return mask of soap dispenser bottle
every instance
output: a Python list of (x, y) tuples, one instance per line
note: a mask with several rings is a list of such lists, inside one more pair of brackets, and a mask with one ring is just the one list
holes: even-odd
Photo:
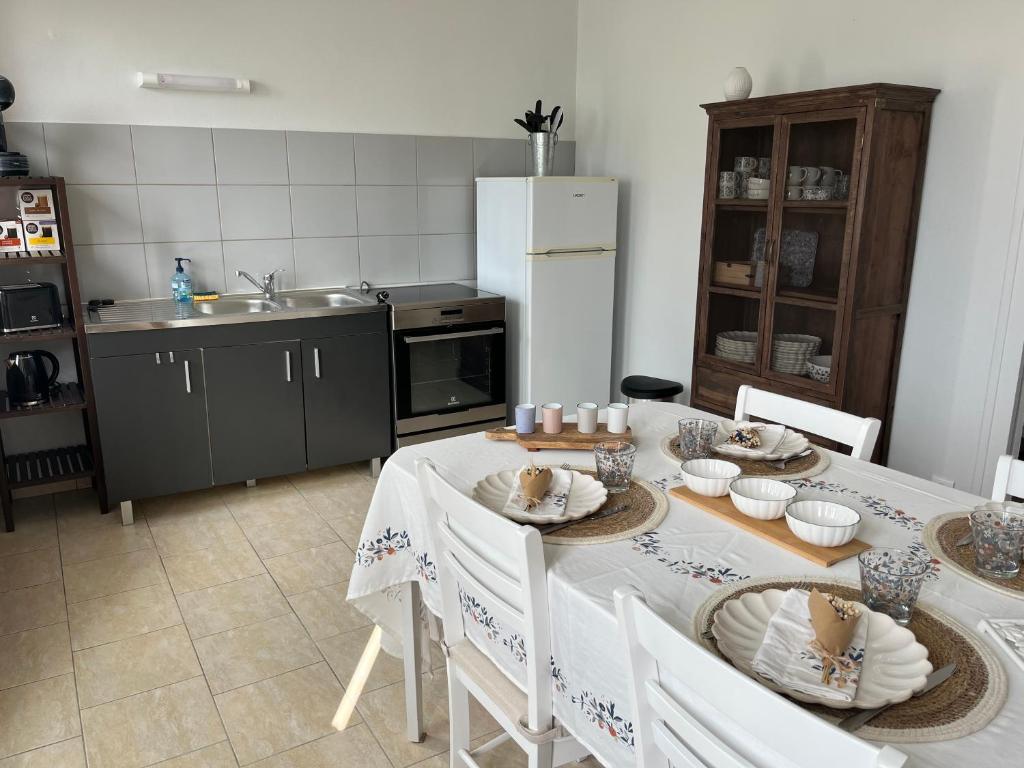
[(191, 276), (184, 269), (182, 265), (183, 261), (191, 262), (191, 259), (178, 257), (175, 259), (177, 266), (174, 274), (171, 280), (171, 290), (173, 299), (178, 302), (193, 302), (193, 288)]

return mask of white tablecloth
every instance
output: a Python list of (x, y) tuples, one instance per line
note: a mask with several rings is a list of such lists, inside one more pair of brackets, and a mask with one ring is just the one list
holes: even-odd
[[(626, 582), (641, 588), (651, 605), (691, 637), (694, 612), (720, 585), (760, 576), (858, 578), (856, 558), (824, 569), (672, 497), (669, 514), (656, 531), (620, 542), (590, 546), (546, 546), (552, 627), (555, 714), (607, 766), (633, 766), (633, 727), (627, 685), (627, 663), (615, 622), (611, 591)], [(436, 569), (413, 467), (417, 457), (429, 456), (456, 485), (467, 492), (487, 473), (520, 467), (527, 454), (514, 443), (490, 441), (479, 433), (405, 448), (395, 453), (384, 466), (368, 513), (349, 586), (348, 598), (395, 639), (399, 634), (399, 615), (395, 605), (398, 584), (418, 579), (425, 602), (436, 615), (441, 609)], [(926, 521), (942, 513), (967, 509), (981, 502), (977, 497), (834, 453), (830, 468), (812, 479), (793, 481), (801, 498), (832, 498), (861, 511), (864, 520), (858, 536), (876, 546), (898, 546), (924, 552), (920, 533)], [(966, 766), (983, 759), (988, 767), (1024, 765), (1024, 672), (1000, 657), (1009, 677), (1009, 698), (998, 717), (979, 733), (953, 741), (897, 745), (919, 766)], [(939, 566), (922, 588), (920, 602), (937, 607), (973, 629), (982, 617), (1024, 617), (1024, 601), (1003, 596)], [(630, 421), (638, 448), (635, 474), (664, 488), (682, 484), (677, 465), (661, 453), (660, 439), (675, 432), (678, 418), (701, 413), (680, 405), (656, 403), (631, 406)], [(514, 675), (521, 668), (514, 639), (481, 625), (482, 636), (491, 644), (493, 657)], [(533, 455), (542, 463), (594, 464), (592, 454), (570, 451), (551, 451)]]

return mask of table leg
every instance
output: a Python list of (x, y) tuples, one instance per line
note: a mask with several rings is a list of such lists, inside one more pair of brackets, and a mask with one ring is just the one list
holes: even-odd
[(403, 583), (401, 590), (402, 634), (407, 726), (407, 736), (410, 742), (422, 742), (424, 738), (422, 698), (421, 655), (421, 608), (420, 586), (417, 581)]

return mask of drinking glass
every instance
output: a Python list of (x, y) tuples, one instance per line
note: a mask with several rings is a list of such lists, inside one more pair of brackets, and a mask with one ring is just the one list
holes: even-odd
[(984, 576), (999, 579), (1007, 579), (1015, 577), (1020, 571), (1024, 541), (1024, 515), (1007, 509), (1001, 504), (996, 503), (975, 509), (970, 515), (970, 524), (974, 543), (976, 569)]
[(622, 441), (606, 441), (595, 445), (594, 450), (598, 479), (610, 493), (621, 493), (626, 491), (629, 486), (635, 459), (636, 447), (630, 443)]
[(678, 421), (679, 437), (679, 444), (681, 456), (683, 462), (695, 459), (701, 459), (710, 457), (714, 439), (718, 429), (718, 422), (694, 418), (685, 418)]
[(905, 627), (909, 622), (922, 584), (931, 567), (928, 562), (907, 551), (891, 548), (874, 548), (861, 553), (858, 557), (863, 601), (868, 608), (889, 615), (898, 624)]

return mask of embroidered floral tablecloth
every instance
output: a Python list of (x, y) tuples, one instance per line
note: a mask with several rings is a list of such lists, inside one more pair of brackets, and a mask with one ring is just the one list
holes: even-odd
[[(546, 546), (551, 613), (553, 696), (557, 718), (607, 766), (632, 766), (635, 762), (624, 648), (617, 631), (611, 591), (622, 583), (638, 586), (657, 610), (690, 635), (695, 611), (719, 586), (757, 576), (807, 576), (858, 579), (856, 558), (823, 569), (673, 497), (667, 518), (656, 530), (625, 541), (584, 547)], [(440, 608), (437, 570), (415, 477), (414, 461), (423, 455), (432, 459), (455, 485), (468, 493), (478, 480), (490, 473), (520, 467), (527, 453), (514, 443), (490, 441), (477, 434), (403, 448), (385, 463), (363, 530), (349, 586), (348, 600), (385, 629), (385, 649), (398, 652), (400, 621), (396, 595), (402, 582), (418, 580), (426, 606), (437, 615)], [(976, 497), (841, 455), (833, 455), (829, 470), (811, 479), (788, 481), (798, 489), (798, 498), (833, 499), (861, 511), (863, 521), (858, 537), (874, 545), (905, 547), (928, 556), (921, 542), (921, 530), (931, 517), (981, 504)], [(1004, 709), (983, 731), (958, 741), (898, 745), (923, 765), (966, 765), (978, 754), (996, 755), (1022, 739), (1012, 721), (1024, 717), (1024, 672), (1009, 664), (1010, 696)], [(660, 450), (661, 438), (675, 431), (678, 418), (707, 415), (677, 404), (654, 403), (631, 406), (630, 421), (638, 451), (634, 473), (664, 489), (683, 484), (677, 468)], [(1024, 617), (1024, 604), (961, 578), (933, 561), (934, 569), (922, 591), (921, 600), (933, 604), (973, 628), (982, 617)], [(515, 676), (521, 674), (524, 659), (521, 638), (505, 631), (470, 594), (461, 594), (469, 631), (491, 650), (490, 656)], [(548, 451), (539, 455), (544, 463), (594, 464), (592, 455), (575, 451)]]

